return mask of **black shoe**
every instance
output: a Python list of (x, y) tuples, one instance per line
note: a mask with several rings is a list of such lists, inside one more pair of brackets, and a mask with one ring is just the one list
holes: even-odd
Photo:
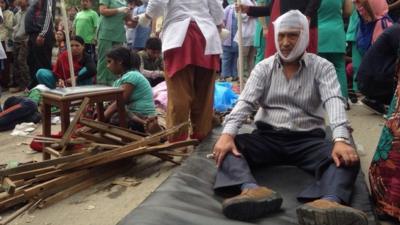
[(227, 217), (231, 219), (244, 221), (248, 221), (260, 218), (265, 216), (269, 213), (276, 212), (281, 208), (282, 200), (281, 195), (265, 187), (258, 187), (256, 188), (243, 190), (241, 194), (232, 198), (227, 199), (222, 203), (223, 209), (223, 214)]
[(349, 103), (347, 101), (345, 108), (346, 111), (349, 111), (351, 108)]
[(355, 92), (351, 90), (351, 92), (349, 89), (348, 96), (350, 100), (353, 104), (357, 103), (358, 99), (356, 94)]
[(370, 99), (366, 98), (365, 98), (361, 100), (361, 102), (366, 108), (375, 113), (379, 115), (386, 114), (387, 111), (384, 105), (385, 104), (380, 103), (375, 100)]

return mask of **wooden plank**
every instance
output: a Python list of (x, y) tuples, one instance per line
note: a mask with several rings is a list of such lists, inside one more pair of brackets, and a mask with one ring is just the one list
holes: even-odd
[(175, 156), (186, 157), (190, 155), (191, 154), (185, 153), (180, 153), (172, 151), (168, 151), (170, 152), (158, 152), (158, 154), (168, 155), (171, 156)]
[(43, 169), (47, 167), (56, 165), (64, 163), (76, 161), (88, 155), (93, 154), (89, 151), (84, 151), (86, 152), (82, 152), (67, 156), (64, 156), (59, 158), (33, 163), (27, 164), (12, 168), (0, 170), (0, 178), (4, 177), (5, 176), (18, 173), (27, 172), (31, 170), (34, 170)]
[(121, 138), (126, 139), (133, 141), (137, 141), (143, 139), (143, 137), (133, 133), (130, 130), (119, 127), (109, 124), (98, 121), (91, 120), (83, 118), (79, 122), (84, 125), (98, 130), (105, 133), (109, 133)]
[(88, 97), (85, 97), (83, 101), (75, 115), (73, 120), (68, 127), (66, 131), (63, 135), (63, 137), (60, 143), (60, 144), (63, 148), (62, 152), (61, 150), (61, 155), (65, 155), (66, 147), (66, 145), (69, 141), (78, 122), (80, 118), (87, 106), (90, 100)]
[(24, 190), (24, 196), (29, 199), (36, 195), (37, 195), (41, 192), (54, 188), (61, 185), (65, 185), (74, 180), (89, 174), (89, 170), (83, 170), (79, 171), (64, 175), (61, 176), (39, 184), (32, 187)]
[(40, 174), (48, 172), (53, 170), (56, 168), (53, 166), (48, 167), (39, 169), (32, 170), (19, 173), (9, 175), (10, 179), (15, 180), (24, 180), (32, 178), (37, 175)]
[(36, 202), (32, 201), (21, 208), (6, 218), (4, 220), (0, 221), (0, 225), (5, 225), (9, 223), (23, 213), (33, 206), (35, 203)]
[[(62, 170), (66, 170), (74, 168), (81, 167), (82, 165), (86, 165), (96, 161), (112, 157), (121, 153), (144, 146), (154, 143), (155, 143), (159, 142), (161, 138), (165, 137), (177, 131), (180, 127), (188, 125), (186, 124), (188, 123), (184, 123), (180, 125), (175, 127), (144, 138), (143, 139), (121, 147), (116, 149), (105, 152), (99, 153), (95, 155), (83, 158), (74, 162), (68, 163), (69, 164), (59, 166), (58, 168)], [(145, 150), (140, 150), (143, 151)], [(138, 153), (141, 154), (143, 153)]]
[(3, 188), (5, 188), (5, 189), (8, 194), (12, 194), (14, 193), (17, 186), (16, 185), (9, 177), (5, 177), (3, 180)]
[(47, 173), (37, 175), (31, 180), (29, 180), (33, 183), (41, 182), (42, 181), (46, 181), (52, 179), (61, 175), (63, 175), (64, 172), (60, 170), (55, 169), (55, 170), (47, 172)]
[(60, 152), (50, 147), (44, 147), (44, 149), (42, 149), (51, 155), (54, 156), (58, 158), (58, 157), (62, 157), (61, 156)]
[(152, 155), (161, 159), (161, 160), (170, 162), (176, 165), (181, 165), (181, 163), (177, 162), (174, 160), (173, 159), (173, 158), (167, 155), (163, 154), (155, 153), (151, 153), (151, 155)]
[(123, 142), (105, 137), (99, 136), (95, 134), (89, 133), (79, 131), (78, 130), (77, 135), (86, 139), (89, 140), (99, 143), (110, 144), (123, 144)]
[(121, 140), (123, 139), (119, 137), (108, 133), (100, 132), (99, 133), (101, 137), (109, 140), (112, 141), (116, 142), (116, 144), (126, 145), (126, 144), (130, 143), (130, 140)]
[(155, 153), (159, 151), (164, 151), (181, 147), (198, 144), (198, 140), (188, 140), (186, 141), (176, 142), (172, 143), (168, 143), (160, 145), (149, 147), (143, 147), (134, 149), (110, 156), (103, 159), (90, 164), (83, 165), (82, 168), (93, 167), (91, 166), (96, 166), (107, 163), (125, 158), (151, 153)]
[(26, 199), (23, 193), (16, 195), (6, 199), (2, 201), (0, 201), (0, 212), (1, 212), (11, 207), (23, 202), (27, 201), (27, 197)]
[(107, 144), (97, 143), (93, 142), (88, 144), (91, 146), (96, 147), (100, 147), (104, 149), (113, 149), (121, 147), (121, 145), (117, 145)]
[(39, 206), (39, 208), (45, 208), (53, 204), (69, 197), (74, 194), (86, 189), (111, 177), (119, 173), (125, 168), (121, 167), (116, 169), (111, 169), (97, 175), (92, 176), (82, 182), (78, 183), (77, 184), (70, 187), (44, 199), (42, 203)]

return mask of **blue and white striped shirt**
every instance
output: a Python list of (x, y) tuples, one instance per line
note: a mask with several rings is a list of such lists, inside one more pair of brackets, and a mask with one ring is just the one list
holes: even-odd
[(255, 117), (255, 121), (261, 121), (279, 128), (285, 128), (295, 131), (309, 131), (313, 129), (320, 128), (325, 129), (325, 122), (324, 117), (326, 111), (329, 119), (329, 124), (333, 131), (333, 138), (349, 138), (348, 123), (345, 111), (345, 105), (341, 94), (340, 87), (333, 64), (326, 60), (314, 54), (309, 53), (305, 53), (300, 61), (300, 68), (292, 78), (288, 80), (283, 73), (283, 67), (277, 54), (261, 61), (253, 70), (239, 99), (232, 111), (225, 119), (223, 133), (227, 133), (235, 136), (241, 126), (256, 105), (260, 106)]

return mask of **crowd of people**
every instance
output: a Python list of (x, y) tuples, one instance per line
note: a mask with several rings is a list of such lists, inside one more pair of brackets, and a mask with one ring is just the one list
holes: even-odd
[[(348, 207), (355, 178), (359, 170), (359, 157), (350, 143), (350, 128), (345, 111), (362, 96), (361, 102), (367, 107), (388, 118), (370, 172), (371, 188), (379, 214), (400, 218), (398, 185), (391, 175), (400, 172), (398, 148), (398, 91), (400, 24), (400, 0), (245, 0), (239, 5), (232, 0), (127, 0), (100, 0), (98, 10), (92, 7), (92, 0), (81, 0), (81, 7), (69, 7), (66, 25), (56, 15), (56, 0), (0, 0), (0, 60), (0, 84), (2, 89), (14, 93), (23, 91), (39, 105), (37, 91), (72, 86), (70, 74), (74, 74), (77, 86), (97, 84), (124, 88), (123, 96), (131, 123), (130, 128), (143, 132), (156, 114), (152, 88), (164, 82), (167, 90), (167, 127), (173, 127), (189, 120), (192, 126), (184, 127), (168, 139), (171, 143), (189, 138), (204, 139), (212, 129), (214, 86), (216, 81), (239, 81), (238, 64), (243, 63), (245, 87), (232, 111), (225, 119), (223, 131), (214, 148), (213, 154), (219, 169), (214, 187), (217, 192), (237, 191), (238, 195), (225, 200), (222, 205), (224, 215), (231, 219), (248, 220), (255, 219), (280, 209), (282, 198), (277, 191), (259, 186), (251, 174), (252, 166), (275, 163), (293, 164), (316, 176), (316, 183), (301, 193), (299, 199), (308, 202), (298, 209), (299, 224), (318, 224), (327, 217), (336, 217), (335, 224), (344, 224), (348, 220), (355, 220), (360, 224), (366, 224), (366, 215), (361, 211)], [(239, 128), (255, 110), (256, 130), (250, 134), (238, 134)], [(105, 118), (116, 125), (116, 103), (111, 103), (105, 111)], [(325, 111), (332, 131), (332, 141), (325, 138)], [(69, 46), (72, 55), (72, 68), (67, 58)], [(241, 21), (242, 35), (238, 35), (238, 21)], [(239, 62), (239, 46), (242, 50), (243, 62)]]

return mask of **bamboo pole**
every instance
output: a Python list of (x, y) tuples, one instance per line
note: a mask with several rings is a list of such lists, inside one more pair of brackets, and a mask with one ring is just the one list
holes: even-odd
[[(238, 69), (240, 88), (240, 93), (241, 93), (244, 87), (243, 67), (243, 51), (242, 24), (242, 14), (240, 6), (239, 8), (237, 20), (238, 30), (238, 48), (239, 52), (238, 63)], [(236, 0), (237, 4), (239, 5), (241, 4), (241, 0)]]
[(66, 41), (67, 51), (68, 55), (68, 59), (70, 74), (71, 83), (72, 87), (74, 87), (76, 86), (76, 82), (75, 77), (73, 65), (72, 54), (70, 42), (70, 37), (68, 23), (67, 15), (65, 7), (65, 3), (64, 0), (61, 0), (61, 6), (62, 20), (64, 25)]

